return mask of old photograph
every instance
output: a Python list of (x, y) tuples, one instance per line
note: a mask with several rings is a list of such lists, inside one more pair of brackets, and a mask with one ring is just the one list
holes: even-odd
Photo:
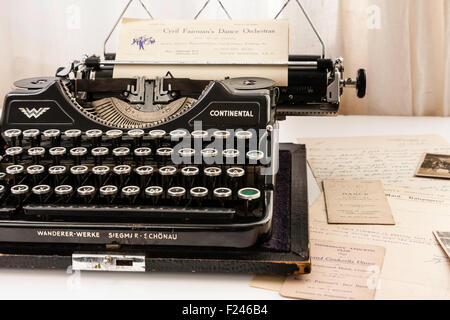
[(446, 155), (430, 154), (426, 153), (422, 158), (419, 164), (418, 168), (416, 172), (416, 176), (423, 177), (439, 178), (443, 178), (450, 179), (450, 155)]

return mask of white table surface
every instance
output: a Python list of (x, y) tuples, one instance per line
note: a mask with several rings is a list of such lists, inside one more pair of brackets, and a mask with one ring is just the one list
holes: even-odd
[[(218, 274), (172, 273), (138, 274), (108, 273), (93, 273), (69, 274), (65, 271), (9, 270), (0, 270), (0, 299), (179, 299), (218, 299), (222, 300), (233, 299), (252, 299), (256, 300), (275, 299), (283, 299), (278, 293), (252, 288), (248, 284), (252, 275)], [(450, 141), (450, 118), (407, 118), (385, 117), (339, 117), (335, 118), (290, 118), (286, 121), (281, 123), (281, 142), (295, 142), (298, 137), (323, 137), (426, 134), (438, 134)], [(309, 192), (310, 200), (314, 200), (319, 194), (319, 189), (309, 173)]]

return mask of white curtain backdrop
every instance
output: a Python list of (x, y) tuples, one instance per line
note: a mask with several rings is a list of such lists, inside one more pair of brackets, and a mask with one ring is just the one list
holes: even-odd
[[(354, 76), (359, 67), (366, 67), (368, 74), (368, 96), (363, 100), (357, 100), (352, 89), (346, 92), (342, 106), (342, 113), (349, 114), (440, 116), (450, 116), (450, 0), (301, 0), (327, 45), (327, 55), (334, 58), (341, 56), (345, 57), (346, 76)], [(79, 59), (85, 54), (102, 54), (104, 40), (128, 0), (16, 0), (0, 2), (0, 73), (0, 100), (10, 90), (14, 81), (26, 77), (53, 75), (59, 66), (67, 66), (72, 59)], [(289, 19), (291, 32), (290, 50), (292, 54), (320, 54), (321, 47), (294, 0), (292, 0), (282, 17)], [(273, 18), (286, 0), (221, 0), (234, 19), (256, 18)], [(166, 19), (191, 19), (200, 9), (206, 0), (144, 0), (155, 18)], [(202, 14), (201, 19), (227, 18), (216, 1), (212, 1)], [(132, 17), (147, 17), (136, 0), (126, 15)], [(107, 51), (115, 51), (115, 33)]]

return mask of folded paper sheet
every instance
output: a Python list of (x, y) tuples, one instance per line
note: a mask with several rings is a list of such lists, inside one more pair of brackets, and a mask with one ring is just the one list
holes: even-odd
[[(207, 80), (221, 80), (227, 77), (260, 77), (272, 79), (280, 86), (286, 86), (288, 79), (288, 67), (279, 65), (275, 66), (264, 66), (259, 64), (286, 63), (289, 59), (289, 25), (287, 20), (197, 20), (193, 21), (173, 20), (158, 20), (124, 19), (121, 28), (116, 59), (120, 61), (150, 62), (167, 63), (167, 65), (117, 65), (114, 70), (114, 78), (121, 78), (143, 76), (148, 78), (163, 77), (170, 71), (174, 77)], [(253, 64), (246, 66), (218, 66), (180, 65), (180, 63), (242, 63)]]
[(323, 240), (313, 240), (311, 244), (313, 274), (305, 275), (292, 276), (286, 279), (280, 291), (281, 295), (294, 298), (320, 300), (374, 300), (379, 278), (382, 268), (385, 251), (384, 247), (335, 242)]

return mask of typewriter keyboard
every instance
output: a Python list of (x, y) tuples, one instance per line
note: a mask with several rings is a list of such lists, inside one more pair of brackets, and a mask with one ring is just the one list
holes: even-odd
[(208, 132), (200, 131), (190, 133), (183, 130), (176, 130), (169, 133), (159, 130), (148, 132), (141, 130), (132, 130), (128, 132), (113, 130), (106, 132), (95, 130), (84, 132), (77, 130), (60, 131), (55, 129), (43, 131), (32, 129), (24, 131), (14, 129), (3, 132), (7, 145), (1, 158), (0, 179), (0, 213), (2, 219), (27, 219), (33, 221), (122, 222), (174, 221), (178, 223), (198, 222), (203, 223), (217, 222), (232, 223), (259, 220), (265, 215), (266, 193), (271, 187), (271, 179), (261, 174), (268, 165), (263, 163), (266, 156), (264, 152), (251, 147), (253, 134), (247, 130), (234, 133), (223, 131)]

